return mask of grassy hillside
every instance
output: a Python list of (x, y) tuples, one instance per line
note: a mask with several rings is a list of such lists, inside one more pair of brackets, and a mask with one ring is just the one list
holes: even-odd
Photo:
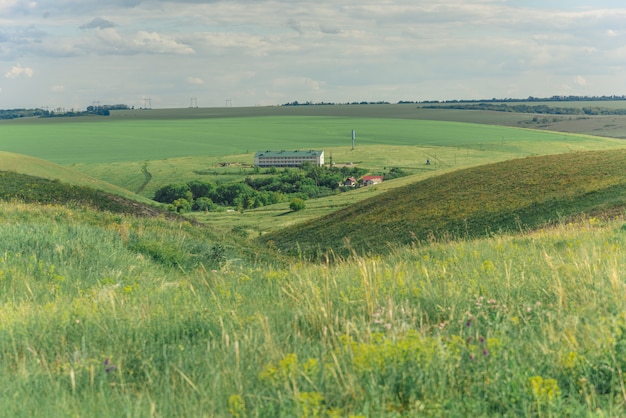
[(5, 171), (23, 174), (50, 180), (57, 180), (64, 183), (79, 186), (84, 186), (134, 200), (144, 203), (151, 203), (152, 201), (136, 194), (129, 190), (89, 176), (85, 174), (67, 167), (48, 161), (30, 156), (0, 151), (0, 171)]
[(15, 200), (27, 203), (54, 204), (77, 206), (86, 206), (98, 210), (144, 216), (174, 216), (163, 209), (159, 209), (155, 205), (151, 205), (99, 190), (84, 186), (78, 186), (47, 179), (9, 171), (0, 171), (0, 199), (7, 201)]
[(345, 255), (352, 249), (362, 252), (381, 253), (396, 245), (404, 245), (434, 239), (477, 237), (499, 232), (532, 228), (569, 216), (589, 211), (626, 205), (626, 177), (624, 173), (626, 150), (582, 152), (518, 159), (449, 173), (393, 190), (336, 212), (330, 215), (263, 236), (260, 240), (290, 254), (328, 252)]
[(0, 358), (0, 404), (7, 417), (65, 416), (232, 416), (336, 417), (485, 416), (622, 416), (626, 411), (623, 395), (623, 374), (626, 369), (626, 293), (624, 273), (626, 234), (622, 221), (603, 222), (597, 219), (531, 234), (494, 237), (477, 241), (409, 247), (382, 257), (351, 259), (336, 265), (307, 265), (299, 262), (286, 266), (242, 260), (227, 247), (220, 264), (209, 264), (209, 259), (172, 263), (181, 252), (216, 244), (208, 233), (185, 224), (53, 206), (0, 203)]

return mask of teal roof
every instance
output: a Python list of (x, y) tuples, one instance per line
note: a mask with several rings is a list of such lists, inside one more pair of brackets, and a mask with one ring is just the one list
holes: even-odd
[(299, 150), (291, 151), (287, 151), (283, 150), (279, 151), (271, 151), (258, 151), (255, 155), (255, 157), (287, 157), (318, 156), (324, 152), (320, 150), (311, 150), (303, 151)]

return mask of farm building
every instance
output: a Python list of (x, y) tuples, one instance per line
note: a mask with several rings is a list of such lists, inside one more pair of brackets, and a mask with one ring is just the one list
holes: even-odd
[(352, 187), (356, 186), (357, 182), (357, 180), (353, 177), (349, 177), (344, 181), (343, 185), (348, 187)]
[(361, 179), (364, 186), (365, 186), (382, 183), (383, 181), (383, 177), (381, 176), (365, 176)]
[(301, 165), (305, 162), (309, 162), (314, 165), (319, 166), (324, 166), (324, 151), (313, 150), (303, 151), (298, 150), (292, 151), (283, 151), (260, 151), (255, 154), (254, 161), (254, 165), (258, 167), (297, 167)]

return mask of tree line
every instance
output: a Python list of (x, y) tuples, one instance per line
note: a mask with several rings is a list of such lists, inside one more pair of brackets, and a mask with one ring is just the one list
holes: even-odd
[(454, 104), (438, 105), (429, 105), (421, 106), (421, 108), (438, 109), (478, 110), (539, 114), (576, 115), (626, 115), (626, 109), (613, 109), (598, 107), (583, 107), (579, 108), (569, 107), (563, 107), (544, 105), (540, 105), (518, 104), (512, 105), (501, 103), (459, 103)]
[(250, 209), (278, 203), (288, 202), (296, 199), (300, 201), (327, 196), (347, 190), (342, 184), (346, 177), (360, 177), (367, 171), (357, 167), (321, 167), (306, 163), (300, 168), (279, 170), (275, 168), (268, 169), (266, 174), (246, 177), (243, 181), (233, 183), (217, 184), (207, 181), (194, 180), (186, 183), (170, 184), (162, 187), (155, 192), (154, 201), (168, 204), (170, 209), (180, 212), (197, 211), (213, 211), (218, 210), (222, 207), (235, 207), (241, 209)]
[(41, 109), (0, 109), (0, 119), (12, 119), (28, 117), (42, 117), (48, 115), (49, 111)]

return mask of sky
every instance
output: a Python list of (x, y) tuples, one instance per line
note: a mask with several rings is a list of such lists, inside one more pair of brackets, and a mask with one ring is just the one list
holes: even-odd
[(83, 109), (94, 104), (126, 104), (130, 106), (160, 108), (280, 105), (289, 102), (419, 101), (434, 100), (545, 97), (556, 95), (626, 95), (626, 3), (622, 0), (184, 0), (0, 0), (0, 109), (44, 107), (50, 109)]

